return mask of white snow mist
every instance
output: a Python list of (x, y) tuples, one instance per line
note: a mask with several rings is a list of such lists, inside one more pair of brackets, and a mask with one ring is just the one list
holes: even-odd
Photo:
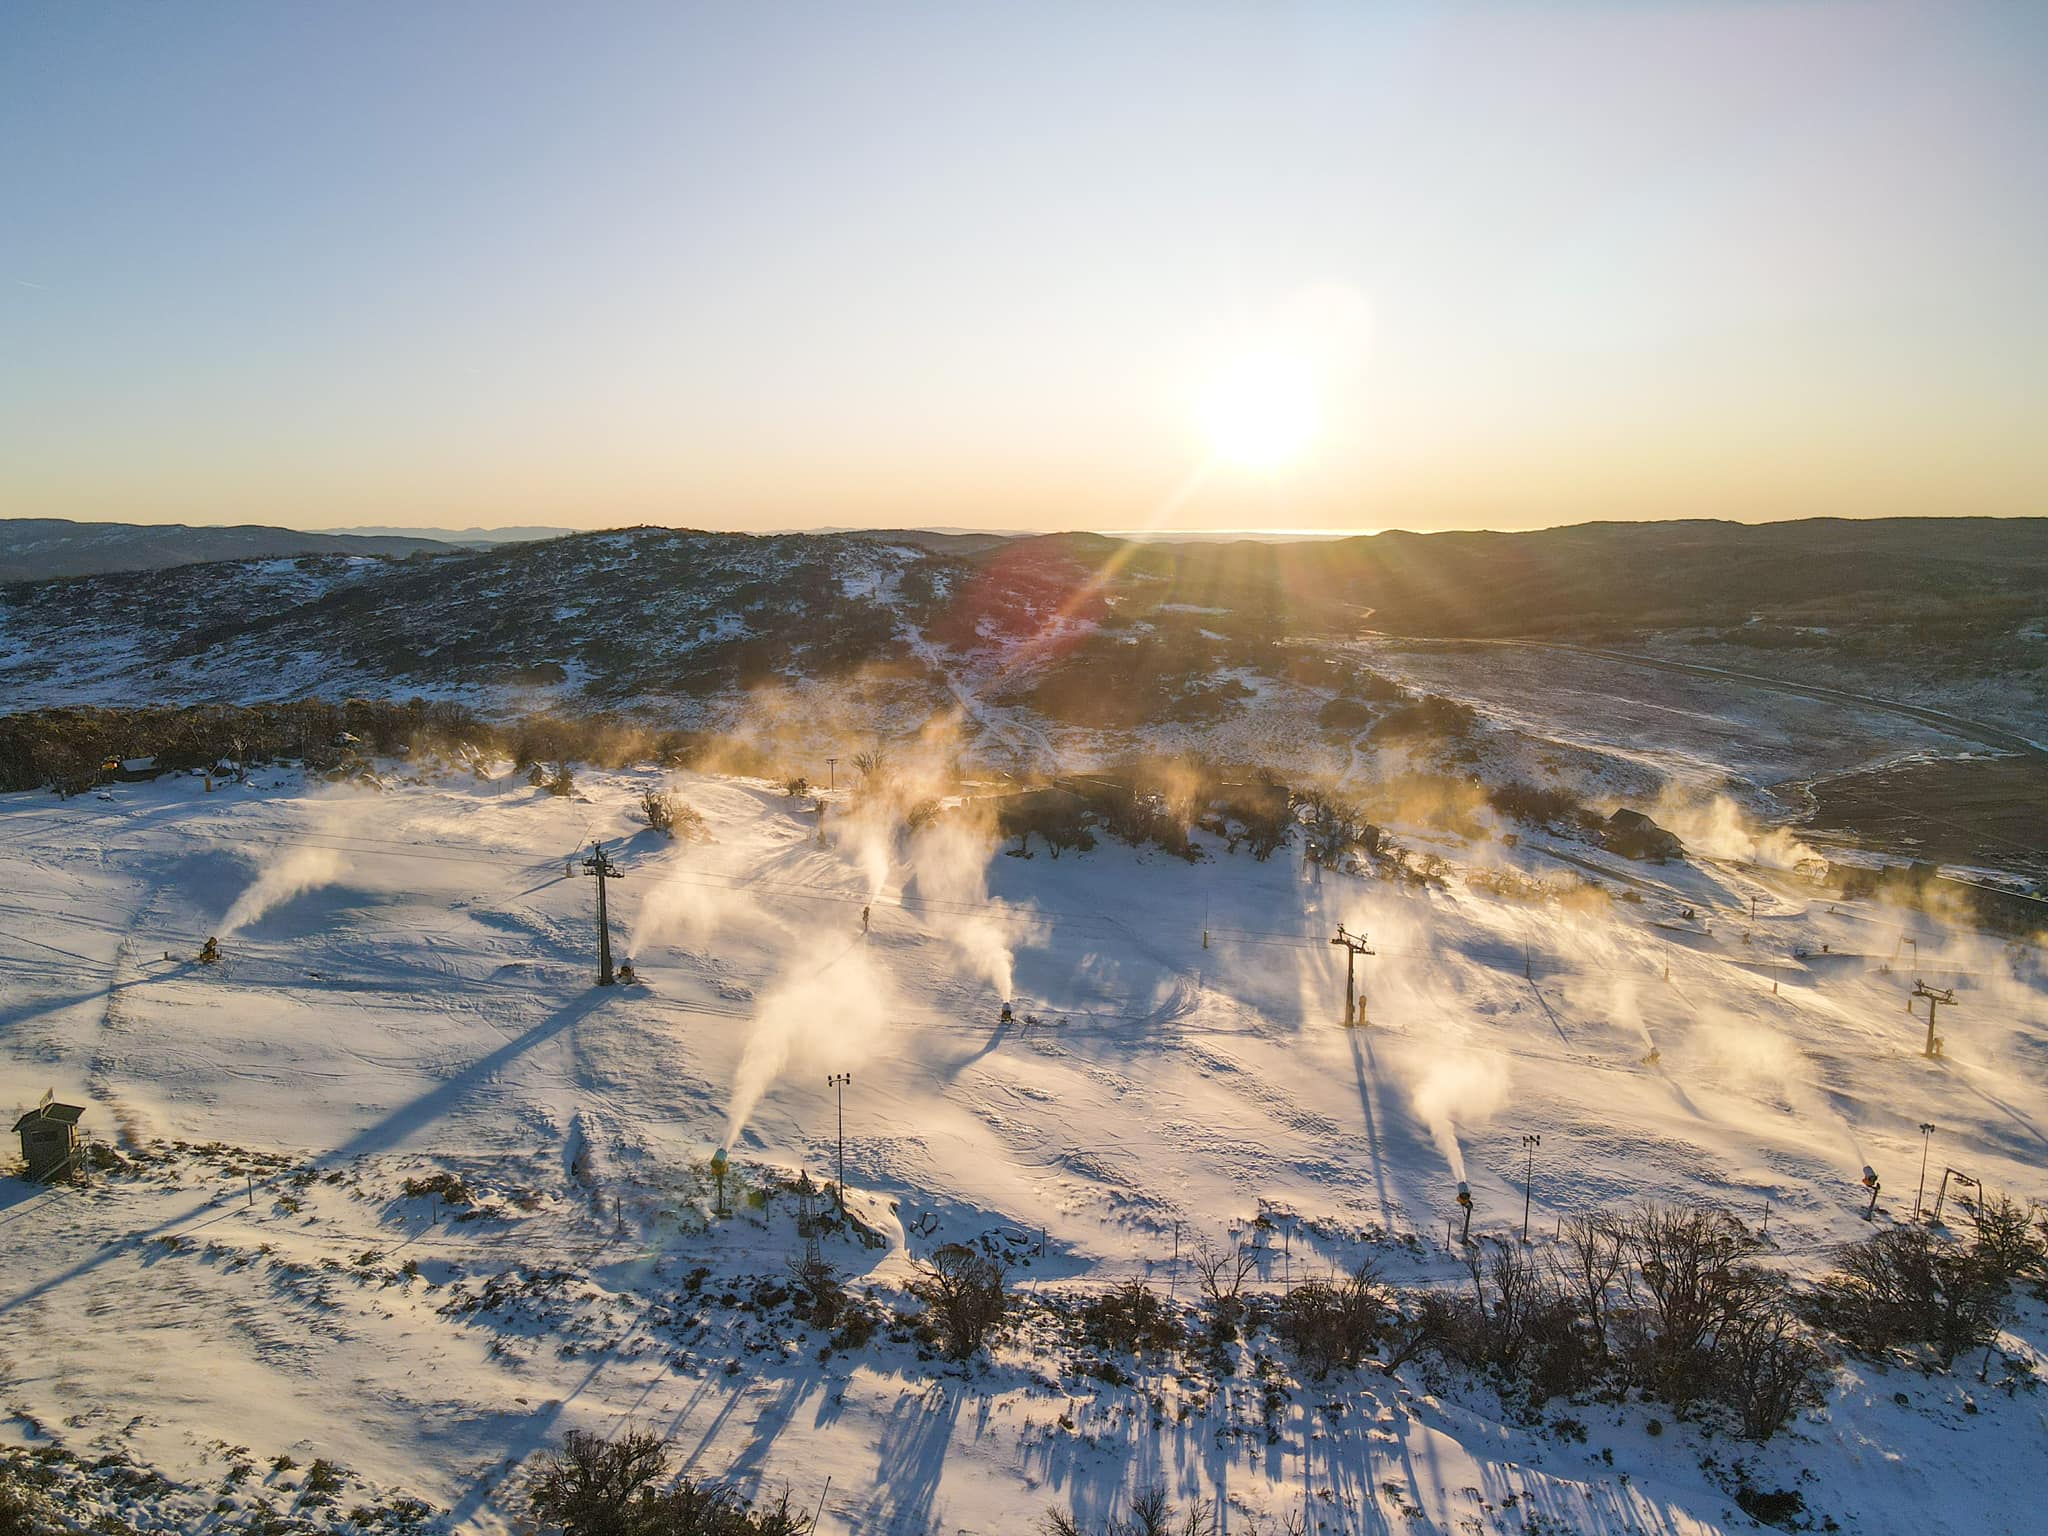
[(1505, 1105), (1509, 1091), (1509, 1073), (1505, 1060), (1492, 1054), (1438, 1057), (1430, 1062), (1410, 1084), (1413, 1106), (1452, 1169), (1453, 1176), (1462, 1183), (1467, 1177), (1458, 1133), (1479, 1130)]
[(871, 962), (864, 946), (855, 944), (815, 971), (783, 980), (760, 999), (737, 1070), (722, 1145), (731, 1148), (750, 1121), (764, 1094), (799, 1057), (804, 1070), (821, 1074), (854, 1069), (871, 1059), (886, 1034), (894, 1001), (885, 976)]
[(234, 935), (276, 907), (312, 889), (336, 882), (348, 870), (348, 861), (338, 852), (322, 848), (300, 847), (265, 865), (256, 879), (231, 906), (219, 931), (222, 937)]

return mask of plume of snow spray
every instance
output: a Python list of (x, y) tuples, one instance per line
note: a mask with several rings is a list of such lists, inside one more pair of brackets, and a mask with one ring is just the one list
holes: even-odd
[(1466, 1170), (1458, 1133), (1481, 1129), (1505, 1104), (1509, 1090), (1509, 1072), (1504, 1058), (1473, 1053), (1465, 1056), (1441, 1056), (1432, 1060), (1410, 1086), (1414, 1107), (1460, 1183), (1466, 1181)]
[(866, 900), (871, 903), (881, 896), (886, 884), (891, 861), (894, 827), (889, 819), (890, 809), (877, 799), (861, 804), (842, 820), (839, 830), (839, 847), (856, 865), (862, 881)]
[(632, 921), (625, 953), (637, 957), (657, 944), (700, 950), (708, 946), (720, 930), (738, 916), (744, 906), (752, 916), (751, 905), (740, 892), (720, 890), (683, 880), (679, 870), (647, 888), (640, 899)]
[(1849, 1122), (1837, 1111), (1815, 1083), (1811, 1063), (1788, 1039), (1759, 1021), (1714, 1009), (1690, 1034), (1690, 1044), (1735, 1082), (1736, 1087), (1761, 1099), (1781, 1099), (1794, 1117), (1824, 1140), (1831, 1132), (1856, 1166), (1863, 1164), (1861, 1144)]
[(236, 900), (224, 918), (220, 931), (222, 937), (234, 935), (279, 905), (307, 891), (336, 881), (348, 870), (347, 860), (339, 853), (324, 848), (300, 847), (264, 867), (254, 882)]
[(855, 944), (815, 972), (787, 978), (763, 996), (754, 1016), (736, 1073), (722, 1145), (730, 1149), (750, 1121), (764, 1094), (786, 1071), (793, 1057), (800, 1054), (807, 1070), (825, 1072), (852, 1070), (872, 1058), (885, 1036), (893, 1008), (886, 978), (870, 961), (865, 947)]
[(1734, 800), (1722, 793), (1706, 799), (1686, 798), (1669, 789), (1655, 806), (1654, 819), (1674, 832), (1687, 847), (1708, 856), (1788, 870), (1795, 869), (1804, 861), (1821, 858), (1817, 851), (1785, 829), (1760, 827)]
[(912, 836), (911, 859), (915, 892), (925, 903), (919, 910), (930, 925), (950, 940), (974, 974), (989, 983), (999, 998), (1008, 999), (1013, 995), (1014, 974), (1013, 955), (1019, 924), (1015, 914), (989, 897), (985, 875), (992, 848), (987, 829), (959, 815), (943, 818)]

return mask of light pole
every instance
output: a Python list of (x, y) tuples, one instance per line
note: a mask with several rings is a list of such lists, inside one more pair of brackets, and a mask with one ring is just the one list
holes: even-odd
[(1915, 1203), (1915, 1218), (1922, 1216), (1922, 1203), (1931, 1135), (1936, 1129), (1935, 1124), (1922, 1122), (1918, 1128), (1923, 1136), (1923, 1157)]
[(1525, 1198), (1524, 1217), (1521, 1240), (1525, 1246), (1529, 1242), (1528, 1233), (1530, 1213), (1530, 1199), (1533, 1180), (1533, 1153), (1541, 1144), (1540, 1134), (1523, 1134), (1522, 1143), (1525, 1149), (1526, 1162), (1525, 1167)]
[(832, 1073), (828, 1078), (828, 1086), (833, 1086), (837, 1090), (838, 1106), (838, 1165), (837, 1200), (841, 1215), (845, 1215), (844, 1188), (844, 1119), (843, 1106), (844, 1088), (851, 1082), (850, 1073)]

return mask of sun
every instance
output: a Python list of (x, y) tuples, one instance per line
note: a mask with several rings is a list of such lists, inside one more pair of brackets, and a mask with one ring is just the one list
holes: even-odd
[(1204, 402), (1204, 423), (1218, 459), (1245, 469), (1272, 473), (1296, 463), (1311, 445), (1321, 424), (1319, 392), (1313, 370), (1304, 360), (1278, 351), (1242, 356), (1219, 373), (1212, 382)]

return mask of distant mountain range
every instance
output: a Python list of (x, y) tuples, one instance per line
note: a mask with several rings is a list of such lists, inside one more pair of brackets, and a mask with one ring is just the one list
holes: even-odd
[(2048, 627), (2048, 520), (1908, 519), (1877, 521), (1599, 523), (1532, 533), (1389, 534), (1292, 543), (1128, 542), (1086, 533), (1043, 536), (916, 532), (750, 535), (642, 527), (480, 547), (388, 536), (35, 523), (0, 524), (0, 561), (14, 572), (98, 566), (97, 572), (0, 587), (0, 695), (14, 706), (424, 693), (573, 709), (707, 702), (775, 681), (860, 675), (942, 690), (947, 673), (981, 674), (998, 694), (1078, 718), (1128, 694), (1121, 716), (1212, 710), (1218, 677), (1302, 674), (1297, 638), (1345, 639), (1370, 631), (1429, 637), (1528, 637), (1604, 641), (1653, 630), (1699, 629), (1748, 646), (1821, 647), (1990, 674), (2043, 667)]
[(420, 551), (447, 552), (459, 547), (457, 542), (406, 532), (367, 534), (312, 533), (262, 525), (208, 526), (80, 522), (61, 519), (0, 519), (0, 581), (35, 580), (145, 570), (212, 561), (341, 554), (401, 557)]
[(503, 543), (539, 541), (564, 536), (579, 531), (570, 527), (538, 525), (456, 529), (370, 525), (339, 527), (320, 531), (338, 535), (420, 538), (464, 547), (479, 547)]

